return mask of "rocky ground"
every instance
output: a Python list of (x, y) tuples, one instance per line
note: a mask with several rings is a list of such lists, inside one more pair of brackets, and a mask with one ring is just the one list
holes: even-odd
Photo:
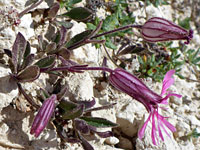
[[(147, 118), (148, 114), (143, 105), (134, 100), (130, 97), (114, 89), (106, 82), (97, 82), (96, 78), (100, 76), (101, 72), (91, 71), (80, 74), (69, 74), (65, 79), (65, 83), (68, 87), (67, 97), (84, 100), (90, 100), (93, 96), (97, 101), (96, 106), (114, 102), (118, 103), (112, 109), (95, 112), (91, 115), (105, 117), (110, 120), (119, 124), (120, 126), (114, 129), (115, 136), (110, 138), (102, 139), (97, 138), (90, 141), (96, 150), (139, 150), (143, 149), (148, 150), (196, 150), (200, 149), (200, 138), (193, 138), (189, 139), (184, 137), (194, 129), (200, 132), (200, 101), (199, 78), (192, 66), (185, 64), (180, 73), (191, 80), (187, 81), (179, 78), (175, 75), (175, 83), (170, 89), (182, 95), (181, 99), (171, 97), (168, 109), (162, 112), (165, 116), (169, 116), (169, 122), (173, 124), (177, 130), (174, 134), (171, 134), (171, 138), (165, 135), (165, 142), (160, 141), (159, 145), (153, 146), (151, 138), (151, 129), (149, 125), (146, 131), (143, 140), (137, 139), (137, 132)], [(61, 149), (59, 145), (60, 141), (51, 123), (41, 135), (37, 138), (30, 134), (30, 129), (35, 113), (29, 109), (28, 104), (23, 96), (19, 96), (18, 90), (9, 81), (9, 77), (10, 69), (5, 64), (8, 58), (3, 54), (0, 60), (0, 150), (8, 149), (53, 150)], [(198, 0), (189, 1), (185, 0), (171, 0), (169, 5), (164, 5), (157, 8), (152, 5), (145, 7), (143, 1), (130, 1), (131, 8), (138, 24), (144, 23), (146, 17), (149, 18), (157, 16), (166, 18), (170, 20), (176, 20), (183, 17), (192, 17), (191, 26), (194, 31), (194, 37), (188, 47), (196, 49), (200, 47), (199, 23), (200, 19), (200, 5)], [(43, 25), (36, 26), (34, 20), (38, 18), (31, 13), (27, 13), (21, 19), (21, 23), (17, 26), (9, 26), (0, 31), (0, 53), (5, 49), (11, 49), (17, 34), (20, 31), (31, 44), (32, 48), (32, 53), (36, 53), (36, 47), (37, 43), (36, 36), (44, 34), (48, 26), (48, 21)], [(96, 49), (90, 44), (74, 50), (71, 58), (82, 64), (87, 64), (91, 66), (100, 66), (102, 62), (102, 58), (106, 55), (103, 49)], [(33, 83), (29, 83), (23, 85), (27, 92), (35, 97), (40, 87), (45, 87), (51, 91), (51, 81), (47, 79), (48, 75), (42, 75)], [(15, 8), (19, 13), (29, 5), (29, 1), (15, 0), (0, 0), (0, 10), (6, 10), (8, 6)], [(86, 24), (72, 21), (74, 25), (68, 34), (69, 38), (85, 30)], [(162, 83), (154, 82), (150, 79), (147, 79), (146, 82), (149, 87), (158, 93), (161, 91)], [(77, 144), (71, 144), (67, 143), (65, 150), (82, 150), (81, 146)], [(52, 4), (51, 0), (47, 0), (37, 7), (42, 9), (47, 8)], [(134, 59), (129, 70), (137, 68), (139, 63)], [(0, 29), (5, 23), (5, 17), (0, 14)], [(98, 15), (103, 17), (106, 12), (103, 10), (98, 10)], [(108, 67), (115, 68), (114, 64), (108, 60)], [(175, 47), (179, 43), (175, 41), (174, 43)]]

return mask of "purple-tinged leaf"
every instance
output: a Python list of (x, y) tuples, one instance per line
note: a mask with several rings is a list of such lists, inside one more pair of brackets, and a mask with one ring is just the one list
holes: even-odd
[(46, 71), (44, 72), (50, 74), (48, 75), (58, 76), (59, 77), (64, 78), (64, 75), (62, 73), (55, 71)]
[(78, 119), (74, 119), (74, 122), (75, 128), (83, 134), (87, 134), (86, 135), (90, 133), (89, 127), (88, 127), (87, 123), (83, 120)]
[(77, 131), (80, 141), (81, 139), (81, 145), (83, 146), (84, 150), (94, 150), (94, 149), (86, 139), (78, 132)]
[(63, 26), (67, 29), (68, 29), (72, 28), (73, 24), (73, 23), (66, 21), (56, 21), (57, 25), (59, 25)]
[(84, 31), (76, 35), (68, 42), (67, 42), (66, 46), (69, 50), (74, 49), (86, 43), (83, 42), (89, 37), (92, 32), (92, 30), (86, 30), (88, 31)]
[(27, 40), (26, 50), (25, 48), (24, 57), (23, 59), (27, 59), (25, 58), (30, 55), (31, 51), (31, 47), (29, 42)]
[(95, 132), (96, 134), (102, 138), (105, 138), (110, 137), (115, 135), (111, 132), (113, 131), (107, 131), (103, 132)]
[(92, 15), (93, 14), (92, 11), (87, 8), (83, 7), (78, 7), (71, 9), (71, 10), (61, 16), (67, 16), (71, 18), (72, 19), (79, 21), (83, 21), (89, 19)]
[(58, 53), (59, 56), (61, 56), (66, 60), (70, 59), (71, 52), (66, 48), (64, 47), (60, 49)]
[(62, 56), (59, 56), (59, 58), (61, 61), (63, 66), (77, 66), (79, 64), (73, 61), (64, 59)]
[(138, 53), (144, 50), (145, 50), (145, 48), (141, 46), (134, 45), (130, 45), (122, 49), (117, 52), (117, 56), (126, 55), (127, 54)]
[(35, 56), (34, 54), (32, 54), (28, 55), (24, 60), (23, 63), (20, 68), (20, 70), (26, 69), (25, 68), (33, 63)]
[(76, 103), (81, 104), (83, 104), (84, 105), (86, 110), (94, 106), (96, 103), (95, 99), (94, 98), (90, 101), (76, 101)]
[(59, 101), (63, 99), (61, 98), (65, 98), (64, 97), (67, 92), (67, 87), (66, 87), (62, 88), (62, 89), (57, 95), (57, 100)]
[(46, 46), (45, 52), (48, 54), (53, 54), (57, 52), (56, 47), (57, 49), (57, 44), (54, 42), (51, 43)]
[(22, 58), (23, 59), (26, 48), (27, 42), (23, 35), (19, 32), (17, 35), (17, 36), (12, 49), (12, 62), (14, 66), (14, 72), (17, 73), (18, 69), (20, 66), (22, 62)]
[(116, 127), (119, 125), (117, 124), (112, 122), (106, 119), (97, 117), (81, 117), (79, 118), (87, 122), (88, 125), (93, 126), (99, 128), (112, 127)]
[[(57, 37), (58, 36), (59, 36), (56, 31), (56, 27), (51, 24), (49, 24), (47, 31), (45, 35), (45, 37), (48, 41), (52, 41), (56, 43), (58, 42), (55, 42), (55, 40)], [(44, 43), (44, 42), (43, 41), (43, 43)]]
[(75, 143), (80, 143), (80, 139), (79, 141), (78, 137), (68, 137), (67, 133), (66, 132), (63, 128), (63, 125), (57, 124), (59, 123), (55, 121), (53, 122), (56, 127), (56, 130), (58, 135), (64, 142)]
[(45, 89), (41, 88), (40, 88), (40, 94), (42, 99), (45, 100), (51, 96), (49, 94)]
[(78, 105), (70, 101), (62, 100), (61, 100), (58, 106), (64, 110), (65, 111), (71, 111), (76, 108), (78, 107)]
[(39, 61), (34, 64), (35, 65), (39, 67), (41, 69), (47, 69), (53, 67), (55, 63), (56, 55), (50, 55), (46, 57), (39, 60)]
[(12, 54), (11, 50), (7, 49), (3, 49), (5, 54), (9, 57), (12, 58)]
[(71, 111), (66, 111), (62, 116), (63, 119), (72, 119), (77, 118), (81, 116), (82, 116), (84, 109), (84, 105), (80, 105), (78, 106), (74, 109)]
[(53, 85), (53, 92), (51, 93), (58, 94), (62, 89), (62, 85), (61, 81), (62, 83), (62, 78), (58, 79)]
[(63, 26), (61, 26), (60, 33), (60, 40), (58, 44), (58, 48), (59, 47), (63, 46), (66, 42), (67, 34), (67, 29)]
[(40, 73), (40, 68), (37, 66), (33, 66), (35, 65), (31, 66), (30, 66), (25, 69), (19, 73), (16, 77), (17, 81), (20, 82), (30, 82), (35, 80), (39, 77)]
[(57, 2), (55, 2), (52, 6), (52, 8), (51, 6), (48, 12), (48, 16), (49, 18), (53, 18), (56, 17), (57, 14), (60, 7), (60, 4)]
[(88, 112), (97, 111), (105, 109), (113, 108), (113, 106), (117, 103), (114, 103), (110, 104), (98, 107), (94, 108), (88, 109), (85, 111)]

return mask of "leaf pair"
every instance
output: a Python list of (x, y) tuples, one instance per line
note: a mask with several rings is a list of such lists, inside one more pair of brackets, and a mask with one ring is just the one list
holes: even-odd
[(13, 58), (11, 58), (14, 69), (12, 70), (13, 74), (13, 75), (17, 81), (18, 82), (29, 82), (34, 80), (38, 78), (40, 74), (40, 70), (39, 67), (34, 65), (30, 66), (31, 63), (33, 62), (34, 56), (33, 54), (30, 54), (31, 50), (29, 42), (27, 42), (23, 35), (19, 32), (17, 35), (17, 36), (12, 49), (11, 56)]
[(62, 109), (62, 113), (61, 114), (63, 119), (74, 119), (78, 118), (85, 121), (88, 125), (99, 128), (110, 127), (114, 127), (118, 125), (110, 121), (106, 119), (95, 117), (90, 117), (84, 116), (84, 114), (93, 111), (95, 111), (103, 109), (111, 108), (113, 105), (113, 104), (100, 107), (92, 108), (95, 104), (95, 100), (94, 99), (91, 101), (77, 101), (76, 103), (64, 100), (62, 100), (58, 106)]

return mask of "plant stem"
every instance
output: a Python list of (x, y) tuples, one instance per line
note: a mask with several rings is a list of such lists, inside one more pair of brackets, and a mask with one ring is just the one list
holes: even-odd
[(84, 66), (74, 66), (68, 67), (70, 66), (61, 67), (53, 68), (48, 71), (62, 71), (69, 70), (67, 71), (74, 70), (78, 71), (89, 70), (94, 70), (98, 71), (98, 70), (102, 71), (106, 71), (110, 73), (114, 72), (113, 71), (112, 69), (105, 67), (89, 67), (82, 65)]
[(24, 10), (18, 14), (19, 18), (21, 18), (21, 17), (32, 9), (40, 5), (44, 0), (41, 0), (33, 4), (29, 7)]
[(142, 28), (142, 25), (126, 25), (128, 26), (121, 27), (110, 31), (99, 34), (92, 37), (91, 38), (91, 39), (100, 37), (105, 35), (112, 34), (112, 33), (120, 31), (129, 29), (130, 28), (140, 28), (138, 29)]
[(33, 106), (38, 109), (41, 107), (35, 103), (26, 93), (22, 87), (21, 84), (17, 83), (20, 93), (24, 94), (23, 95), (29, 103)]
[(116, 64), (116, 63), (109, 54), (104, 44), (103, 45), (104, 49), (108, 57), (112, 62), (113, 64), (119, 68), (120, 68), (120, 66)]

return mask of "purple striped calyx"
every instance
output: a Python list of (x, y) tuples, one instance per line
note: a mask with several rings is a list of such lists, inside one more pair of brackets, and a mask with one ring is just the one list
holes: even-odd
[(47, 125), (54, 111), (55, 107), (55, 102), (57, 98), (58, 97), (54, 94), (49, 97), (49, 98), (45, 100), (43, 104), (39, 110), (39, 111), (34, 119), (31, 129), (30, 133), (35, 135), (35, 137), (38, 137), (40, 134), (44, 129)]
[(191, 30), (187, 31), (187, 30), (177, 25), (170, 21), (163, 18), (155, 17), (154, 17), (150, 19), (142, 26), (142, 35), (143, 39), (149, 42), (170, 41), (168, 40), (186, 40), (185, 44), (189, 44), (189, 43), (193, 36), (193, 30)]

